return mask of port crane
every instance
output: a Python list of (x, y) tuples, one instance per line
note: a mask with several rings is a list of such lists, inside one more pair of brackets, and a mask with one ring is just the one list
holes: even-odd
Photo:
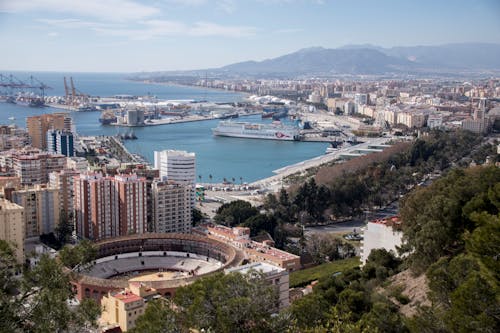
[(68, 86), (67, 79), (65, 76), (64, 79), (65, 97), (66, 105), (73, 106), (78, 106), (81, 104), (85, 104), (89, 103), (90, 97), (90, 95), (85, 94), (76, 89), (72, 77), (69, 77), (70, 85), (71, 86)]
[[(31, 75), (29, 78), (29, 83), (23, 81), (18, 78), (12, 74), (6, 75), (0, 73), (0, 87), (7, 90), (0, 94), (0, 96), (5, 98), (7, 101), (14, 102), (16, 101), (16, 95), (22, 97), (30, 102), (37, 102), (32, 106), (42, 106), (44, 103), (45, 91), (52, 88), (39, 80), (35, 77)], [(38, 89), (39, 93), (35, 93)], [(28, 92), (29, 89), (32, 92)]]

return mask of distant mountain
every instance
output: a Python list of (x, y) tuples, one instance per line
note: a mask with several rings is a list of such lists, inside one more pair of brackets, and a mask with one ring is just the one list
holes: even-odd
[(417, 64), (433, 68), (442, 68), (472, 70), (500, 70), (500, 44), (478, 43), (462, 43), (458, 44), (449, 44), (436, 46), (395, 47), (381, 50), (388, 55), (409, 60)]
[(399, 71), (403, 68), (413, 67), (412, 62), (401, 57), (390, 56), (374, 49), (364, 48), (338, 49), (327, 49), (319, 47), (303, 49), (296, 52), (275, 58), (258, 62), (254, 61), (249, 61), (233, 64), (219, 68), (223, 71), (254, 75), (259, 74), (277, 74), (281, 73), (285, 74), (380, 74)]
[(376, 75), (404, 75), (408, 74), (423, 75), (435, 74), (456, 75), (475, 73), (481, 73), (493, 71), (500, 72), (500, 44), (476, 43), (463, 43), (432, 46), (419, 46), (384, 48), (368, 44), (358, 45), (349, 45), (335, 49), (330, 49), (319, 47), (306, 48), (280, 57), (258, 61), (245, 61), (218, 68), (189, 71), (178, 71), (136, 74), (135, 79), (151, 79), (160, 81), (177, 80), (181, 77), (191, 81), (202, 76), (221, 77), (293, 77), (303, 75), (317, 75), (324, 76), (344, 74), (361, 75), (371, 74)]

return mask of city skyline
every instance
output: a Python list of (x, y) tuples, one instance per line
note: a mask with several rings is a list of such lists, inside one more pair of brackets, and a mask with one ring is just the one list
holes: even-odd
[(250, 1), (168, 0), (158, 1), (112, 0), (104, 2), (93, 0), (68, 3), (61, 0), (19, 0), (0, 2), (0, 43), (11, 46), (1, 57), (3, 70), (104, 72), (132, 72), (166, 70), (186, 70), (218, 67), (241, 61), (262, 60), (279, 56), (307, 47), (318, 46), (333, 48), (351, 44), (372, 44), (384, 47), (440, 44), (470, 42), (500, 43), (500, 3), (490, 0), (483, 0), (472, 3), (461, 1), (367, 1), (347, 2), (322, 0), (254, 0)]

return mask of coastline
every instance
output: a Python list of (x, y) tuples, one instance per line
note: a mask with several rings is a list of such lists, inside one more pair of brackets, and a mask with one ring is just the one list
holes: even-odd
[(229, 90), (221, 88), (208, 87), (193, 85), (177, 83), (178, 82), (169, 82), (171, 81), (164, 82), (160, 82), (145, 80), (141, 80), (125, 79), (129, 81), (142, 83), (147, 84), (152, 84), (157, 85), (168, 86), (187, 87), (197, 89), (204, 89), (214, 91), (224, 92), (244, 95), (247, 97), (255, 94), (247, 92), (241, 91)]

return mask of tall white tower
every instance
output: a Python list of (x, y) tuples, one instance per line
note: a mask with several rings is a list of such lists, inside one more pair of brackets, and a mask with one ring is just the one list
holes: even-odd
[(180, 183), (190, 183), (195, 184), (196, 179), (195, 158), (195, 153), (189, 153), (185, 151), (167, 150), (162, 151), (154, 151), (154, 167), (160, 171), (160, 178)]

